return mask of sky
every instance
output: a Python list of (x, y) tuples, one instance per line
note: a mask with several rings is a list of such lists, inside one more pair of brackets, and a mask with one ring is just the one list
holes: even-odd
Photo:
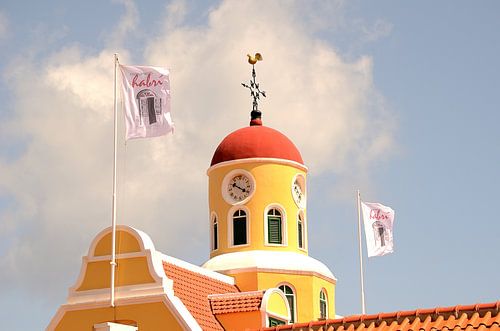
[(416, 2), (376, 1), (147, 1), (18, 1), (0, 3), (0, 278), (0, 319), (7, 330), (44, 330), (76, 279), (84, 256), (94, 236), (111, 223), (113, 139), (113, 54), (117, 52), (121, 63), (164, 66), (171, 70), (172, 115), (177, 127), (173, 136), (124, 142), (123, 114), (119, 113), (118, 176), (118, 221), (149, 233), (158, 251), (200, 265), (209, 258), (209, 219), (206, 170), (217, 145), (227, 134), (248, 124), (252, 101), (240, 83), (251, 78), (245, 54), (260, 52), (265, 60), (257, 64), (257, 76), (268, 97), (260, 103), (264, 124), (284, 132), (298, 147), (308, 168), (308, 214), (309, 254), (325, 263), (337, 277), (336, 300), (337, 315), (360, 314), (360, 299), (356, 196), (358, 188), (364, 201), (383, 203), (395, 209), (395, 253), (368, 259), (364, 250), (367, 313), (374, 313), (496, 301), (500, 293), (500, 219), (497, 212), (500, 181), (500, 93), (500, 4), (495, 1), (422, 1)]

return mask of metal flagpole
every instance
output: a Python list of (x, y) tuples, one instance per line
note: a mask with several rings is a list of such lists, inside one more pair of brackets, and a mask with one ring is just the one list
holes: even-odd
[(361, 293), (361, 298), (362, 314), (365, 315), (366, 313), (365, 303), (364, 288), (364, 280), (363, 263), (362, 254), (361, 233), (361, 205), (360, 192), (361, 191), (357, 190), (357, 197), (358, 219), (358, 239), (359, 249), (360, 271)]
[(111, 307), (115, 307), (115, 283), (116, 259), (116, 250), (115, 246), (116, 240), (116, 206), (117, 172), (117, 104), (117, 75), (118, 57), (116, 53), (114, 55), (114, 149), (113, 172), (113, 183), (112, 206), (112, 237), (111, 260), (110, 264), (111, 266), (110, 303)]

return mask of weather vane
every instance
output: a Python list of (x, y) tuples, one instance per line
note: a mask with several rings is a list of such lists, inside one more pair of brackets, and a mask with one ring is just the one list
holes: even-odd
[(247, 53), (248, 61), (252, 66), (252, 78), (249, 85), (244, 83), (241, 84), (250, 90), (250, 94), (253, 99), (253, 106), (251, 116), (252, 121), (261, 118), (261, 113), (258, 109), (258, 100), (260, 100), (260, 96), (266, 97), (266, 91), (261, 91), (259, 87), (259, 83), (256, 82), (256, 78), (255, 65), (258, 61), (262, 61), (263, 59), (261, 53), (256, 53), (254, 57), (248, 54)]

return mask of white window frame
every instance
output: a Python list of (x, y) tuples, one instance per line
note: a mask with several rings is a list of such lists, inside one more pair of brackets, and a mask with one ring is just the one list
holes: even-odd
[[(281, 204), (274, 203), (267, 206), (264, 210), (264, 246), (284, 247), (288, 246), (287, 223), (287, 217), (285, 209)], [(281, 226), (282, 236), (282, 244), (269, 243), (268, 232), (268, 212), (272, 209), (276, 209), (280, 211), (282, 218), (281, 222), (282, 222)]]
[[(228, 243), (228, 248), (237, 248), (250, 246), (251, 239), (250, 232), (251, 227), (250, 226), (250, 218), (251, 220), (250, 210), (246, 206), (240, 205), (236, 205), (229, 209), (227, 217), (228, 230), (228, 234), (227, 238), (229, 238)], [(233, 214), (238, 210), (243, 210), (246, 214), (247, 218), (246, 219), (246, 225), (247, 243), (240, 245), (234, 245), (233, 228)]]
[[(271, 317), (284, 322), (287, 324), (289, 323), (290, 312), (289, 307), (287, 300), (282, 291), (277, 288), (270, 288), (265, 291), (263, 296), (262, 301), (260, 308), (261, 314), (261, 320), (262, 324), (269, 328), (269, 317)], [(286, 303), (287, 311), (286, 316), (280, 316), (275, 312), (271, 312), (267, 310), (268, 306), (267, 308), (270, 296), (274, 293), (279, 294)]]
[[(211, 237), (210, 241), (211, 245), (211, 251), (217, 251), (220, 247), (220, 224), (218, 215), (215, 212), (211, 212), (210, 223), (210, 231)], [(215, 245), (214, 238), (214, 224), (216, 223), (217, 225), (217, 249), (214, 249)], [(215, 218), (215, 222), (214, 221)]]
[[(293, 305), (295, 306), (289, 308), (294, 311), (293, 312), (293, 316), (291, 316), (294, 322), (292, 323), (296, 323), (297, 321), (297, 292), (295, 288), (291, 283), (285, 282), (281, 282), (275, 287), (281, 290), (280, 287), (283, 286), (287, 286), (292, 290), (294, 298)], [(286, 299), (286, 293), (284, 293), (285, 297)]]

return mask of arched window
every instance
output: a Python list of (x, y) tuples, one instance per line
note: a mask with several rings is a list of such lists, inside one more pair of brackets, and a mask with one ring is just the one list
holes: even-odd
[(286, 285), (280, 285), (278, 288), (284, 293), (290, 307), (290, 311), (291, 317), (290, 323), (294, 323), (295, 321), (295, 295), (292, 288), (290, 286)]
[(212, 221), (212, 250), (217, 250), (218, 248), (218, 222), (217, 217), (218, 216), (214, 215)]
[(297, 222), (297, 229), (298, 243), (298, 247), (302, 249), (306, 248), (305, 247), (305, 227), (304, 216), (302, 211), (300, 211), (298, 215)]
[(233, 213), (233, 245), (242, 245), (247, 244), (247, 215), (245, 211), (241, 209), (239, 209)]
[(328, 317), (328, 310), (327, 297), (325, 289), (322, 289), (320, 292), (319, 305), (320, 303), (320, 318), (323, 319), (327, 319)]
[(283, 244), (283, 232), (282, 215), (280, 211), (275, 208), (271, 208), (267, 213), (267, 225), (268, 235), (267, 239), (269, 244)]

